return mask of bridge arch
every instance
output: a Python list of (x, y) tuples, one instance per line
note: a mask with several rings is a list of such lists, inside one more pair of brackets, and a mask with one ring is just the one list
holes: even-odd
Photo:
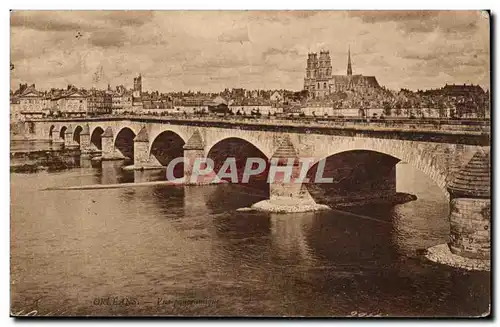
[(266, 143), (260, 138), (255, 136), (250, 132), (238, 130), (231, 130), (230, 135), (225, 134), (219, 135), (219, 133), (213, 136), (209, 133), (208, 133), (205, 141), (206, 147), (205, 147), (207, 155), (213, 147), (217, 144), (227, 139), (239, 139), (248, 143), (254, 146), (268, 158), (270, 158), (273, 154), (272, 140), (273, 140), (272, 136), (262, 134), (262, 138), (266, 140)]
[(446, 174), (437, 168), (435, 156), (425, 156), (417, 150), (415, 150), (410, 147), (396, 147), (389, 144), (387, 145), (377, 143), (379, 146), (366, 146), (344, 147), (341, 146), (328, 154), (321, 157), (317, 157), (313, 163), (315, 165), (322, 159), (326, 159), (345, 153), (356, 151), (361, 151), (373, 153), (378, 153), (393, 158), (399, 162), (400, 161), (407, 163), (417, 170), (421, 171), (431, 179), (441, 190), (444, 195), (449, 199), (449, 194), (446, 185)]
[(59, 134), (59, 136), (61, 139), (65, 139), (65, 133), (68, 128), (68, 127), (63, 125), (60, 129)]
[[(206, 156), (214, 161), (214, 172), (219, 172), (227, 158), (235, 158), (237, 171), (238, 182), (242, 181), (244, 169), (248, 158), (262, 158), (266, 163), (266, 167), (262, 173), (258, 175), (250, 177), (248, 184), (252, 184), (264, 192), (267, 198), (269, 195), (269, 187), (267, 183), (267, 177), (269, 170), (269, 157), (258, 147), (254, 144), (243, 138), (237, 137), (228, 137), (220, 140), (209, 148)], [(229, 178), (221, 178), (225, 181), (232, 182)]]
[(130, 159), (132, 162), (134, 159), (134, 139), (136, 134), (131, 128), (127, 127), (122, 127), (116, 135), (114, 142), (114, 148), (119, 152), (126, 158)]
[[(148, 128), (148, 133), (150, 141), (154, 141), (159, 135), (165, 132), (171, 132), (176, 134), (177, 135), (186, 143), (189, 139), (192, 134), (190, 130), (185, 128), (181, 126), (171, 125), (153, 125), (149, 130)], [(151, 147), (151, 143), (149, 147), (150, 149)]]
[(272, 149), (268, 146), (264, 145), (258, 138), (247, 135), (238, 135), (237, 133), (229, 136), (225, 135), (214, 138), (208, 141), (205, 148), (207, 154), (218, 144), (225, 141), (230, 139), (235, 140), (239, 140), (251, 145), (260, 151), (266, 158), (270, 158), (273, 154)]
[(177, 157), (183, 157), (183, 147), (185, 144), (185, 140), (177, 133), (171, 130), (165, 130), (160, 133), (150, 142), (149, 151), (149, 155), (153, 157), (163, 166), (167, 166), (169, 162), (173, 159)]
[(92, 130), (90, 140), (91, 145), (95, 146), (98, 150), (102, 150), (102, 134), (104, 133), (104, 129), (102, 128), (103, 127), (97, 126)]
[(80, 144), (80, 135), (83, 130), (83, 127), (79, 125), (77, 125), (74, 130), (73, 135), (73, 141), (74, 141), (79, 144)]
[[(348, 202), (359, 200), (364, 201), (372, 199), (379, 199), (385, 197), (393, 197), (396, 193), (396, 165), (400, 160), (392, 156), (375, 151), (357, 150), (340, 152), (319, 160), (308, 169), (307, 175), (308, 181), (305, 185), (314, 200), (318, 203), (330, 204), (329, 202), (337, 203)], [(317, 171), (321, 169), (324, 171)]]

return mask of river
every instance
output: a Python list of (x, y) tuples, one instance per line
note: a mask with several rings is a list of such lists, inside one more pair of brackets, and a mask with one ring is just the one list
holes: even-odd
[[(235, 211), (263, 199), (256, 191), (240, 185), (223, 185), (198, 187), (166, 186), (85, 190), (43, 190), (50, 187), (131, 182), (158, 178), (149, 172), (123, 172), (120, 168), (121, 162), (104, 162), (102, 166), (83, 159), (75, 162), (75, 168), (55, 172), (11, 173), (11, 313), (46, 315), (205, 315), (324, 316), (459, 316), (480, 315), (488, 311), (490, 300), (490, 276), (488, 272), (469, 272), (427, 261), (417, 250), (446, 242), (449, 230), (447, 199), (440, 189), (424, 174), (403, 163), (397, 165), (397, 191), (417, 194), (419, 200), (400, 205), (353, 208), (354, 214), (334, 211), (285, 215)], [(11, 144), (11, 151), (49, 149), (45, 143), (16, 142)]]

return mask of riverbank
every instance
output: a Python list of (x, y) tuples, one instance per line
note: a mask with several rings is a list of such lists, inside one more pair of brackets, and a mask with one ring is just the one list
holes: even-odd
[(60, 171), (73, 168), (76, 166), (73, 162), (68, 162), (57, 158), (54, 158), (43, 161), (45, 162), (35, 162), (19, 164), (12, 164), (10, 167), (10, 173), (34, 173), (42, 171), (47, 171), (51, 172), (56, 171)]
[(75, 167), (76, 163), (76, 159), (80, 154), (79, 150), (73, 149), (50, 149), (48, 150), (34, 150), (12, 151), (10, 153), (10, 172), (17, 173), (35, 173), (39, 171), (58, 171)]
[(12, 135), (11, 133), (10, 137), (10, 141), (21, 142), (21, 141), (40, 142), (46, 142), (49, 140), (44, 140), (30, 134), (26, 135), (27, 134), (16, 134)]

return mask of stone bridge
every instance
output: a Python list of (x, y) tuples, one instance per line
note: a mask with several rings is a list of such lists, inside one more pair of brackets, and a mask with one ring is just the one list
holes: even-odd
[(116, 118), (106, 119), (73, 119), (36, 121), (32, 132), (37, 139), (51, 140), (55, 142), (62, 142), (69, 147), (79, 147), (83, 153), (102, 150), (102, 159), (116, 159), (128, 157), (133, 160), (135, 168), (149, 168), (168, 164), (157, 155), (169, 151), (167, 147), (178, 148), (185, 157), (191, 157), (194, 151), (198, 156), (207, 156), (215, 146), (228, 139), (238, 139), (253, 146), (268, 159), (272, 158), (286, 139), (299, 158), (311, 158), (315, 161), (353, 151), (360, 150), (383, 154), (407, 163), (424, 172), (447, 194), (446, 183), (460, 167), (464, 166), (480, 148), (489, 149), (489, 133), (473, 131), (420, 131), (413, 129), (374, 129), (364, 128), (360, 129), (318, 126), (274, 126), (267, 124), (235, 124), (181, 120), (137, 118), (122, 119)]
[[(452, 251), (472, 257), (489, 257), (489, 166), (490, 133), (489, 129), (470, 130), (470, 126), (432, 129), (415, 126), (375, 126), (369, 125), (355, 126), (289, 123), (256, 120), (247, 122), (207, 119), (184, 119), (139, 117), (120, 117), (36, 120), (26, 122), (32, 138), (64, 143), (65, 147), (78, 147), (82, 154), (100, 153), (102, 160), (130, 159), (132, 169), (152, 169), (167, 166), (174, 158), (183, 157), (192, 160), (196, 158), (213, 158), (215, 162), (231, 156), (242, 157), (260, 157), (268, 163), (267, 169), (284, 164), (279, 159), (290, 157), (311, 159), (314, 164), (310, 170), (318, 169), (318, 164), (323, 158), (333, 166), (336, 188), (326, 192), (346, 196), (339, 189), (349, 189), (348, 195), (361, 194), (366, 197), (396, 194), (396, 164), (401, 161), (411, 165), (426, 174), (440, 188), (451, 203), (450, 217), (461, 222), (451, 226), (455, 242)], [(313, 192), (302, 185), (284, 185), (286, 183), (269, 183), (269, 200), (286, 198), (295, 203), (309, 203)], [(178, 177), (189, 177), (193, 172), (193, 165), (185, 164)], [(483, 191), (465, 190), (468, 184), (474, 184), (474, 178), (480, 180)], [(450, 183), (457, 182), (464, 186), (454, 195)], [(343, 174), (350, 175), (347, 182), (343, 181)], [(464, 212), (472, 220), (463, 219)], [(477, 194), (482, 200), (474, 200)], [(298, 170), (294, 168), (293, 174), (298, 174)], [(486, 242), (483, 233), (488, 233)], [(473, 242), (479, 237), (481, 242)]]

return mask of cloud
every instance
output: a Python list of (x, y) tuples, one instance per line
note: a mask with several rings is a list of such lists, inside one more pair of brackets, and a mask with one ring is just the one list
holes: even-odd
[(65, 32), (71, 30), (91, 30), (96, 28), (129, 26), (134, 27), (141, 26), (151, 21), (154, 16), (154, 12), (150, 11), (56, 11), (52, 11), (11, 11), (11, 27), (18, 27), (29, 28), (35, 30), (44, 31)]
[(360, 18), (365, 22), (369, 23), (373, 23), (395, 21), (401, 22), (406, 21), (427, 21), (431, 18), (439, 15), (439, 11), (405, 11), (391, 10), (387, 11), (381, 10), (375, 10), (371, 11), (351, 11), (347, 13), (351, 17), (356, 17)]
[(260, 21), (275, 22), (279, 23), (288, 24), (298, 20), (304, 19), (306, 20), (315, 16), (320, 12), (311, 10), (285, 10), (281, 11), (273, 10), (263, 10), (261, 11), (248, 11), (248, 16), (251, 21)]
[(111, 11), (109, 12), (103, 12), (103, 15), (101, 19), (120, 26), (141, 26), (153, 20), (154, 15), (154, 11)]
[(446, 33), (458, 34), (456, 33), (471, 33), (475, 31), (482, 22), (488, 24), (489, 17), (483, 17), (480, 11), (444, 11), (439, 14), (436, 20), (439, 29)]
[[(381, 84), (397, 89), (404, 87), (411, 89), (437, 87), (444, 81), (451, 83), (479, 83), (489, 89), (489, 20), (476, 11), (458, 12), (439, 11), (423, 12), (374, 12), (312, 11), (41, 11), (14, 11), (11, 15), (11, 60), (17, 68), (11, 72), (11, 83), (34, 82), (40, 88), (65, 87), (68, 81), (83, 87), (94, 86), (91, 77), (100, 64), (105, 72), (100, 88), (109, 84), (131, 87), (134, 74), (143, 73), (144, 89), (165, 91), (189, 89), (217, 91), (226, 87), (273, 88), (302, 89), (307, 52), (330, 51), (333, 72), (345, 73), (348, 48), (350, 44), (354, 73), (377, 76)], [(79, 31), (82, 38), (74, 38)]]
[(272, 47), (262, 53), (262, 57), (265, 59), (266, 59), (271, 56), (277, 55), (282, 56), (288, 56), (295, 57), (300, 56), (300, 55), (297, 50), (293, 49), (279, 49)]
[(89, 26), (86, 22), (67, 20), (57, 12), (45, 11), (13, 11), (11, 14), (11, 27), (20, 27), (43, 31), (58, 31), (65, 32), (69, 30), (76, 30), (89, 28)]
[(423, 10), (419, 11), (353, 11), (348, 13), (349, 16), (361, 19), (364, 22), (372, 24), (393, 22), (402, 30), (406, 33), (431, 32), (437, 29), (446, 33), (469, 32), (473, 32), (477, 27), (477, 23), (480, 12), (476, 11), (427, 11)]
[(124, 45), (125, 40), (126, 36), (124, 30), (114, 29), (112, 30), (105, 30), (93, 32), (89, 40), (93, 45), (104, 48), (111, 47), (120, 47)]
[(226, 42), (230, 43), (235, 42), (241, 43), (250, 41), (247, 28), (236, 28), (223, 33), (219, 35), (218, 40), (222, 42)]

